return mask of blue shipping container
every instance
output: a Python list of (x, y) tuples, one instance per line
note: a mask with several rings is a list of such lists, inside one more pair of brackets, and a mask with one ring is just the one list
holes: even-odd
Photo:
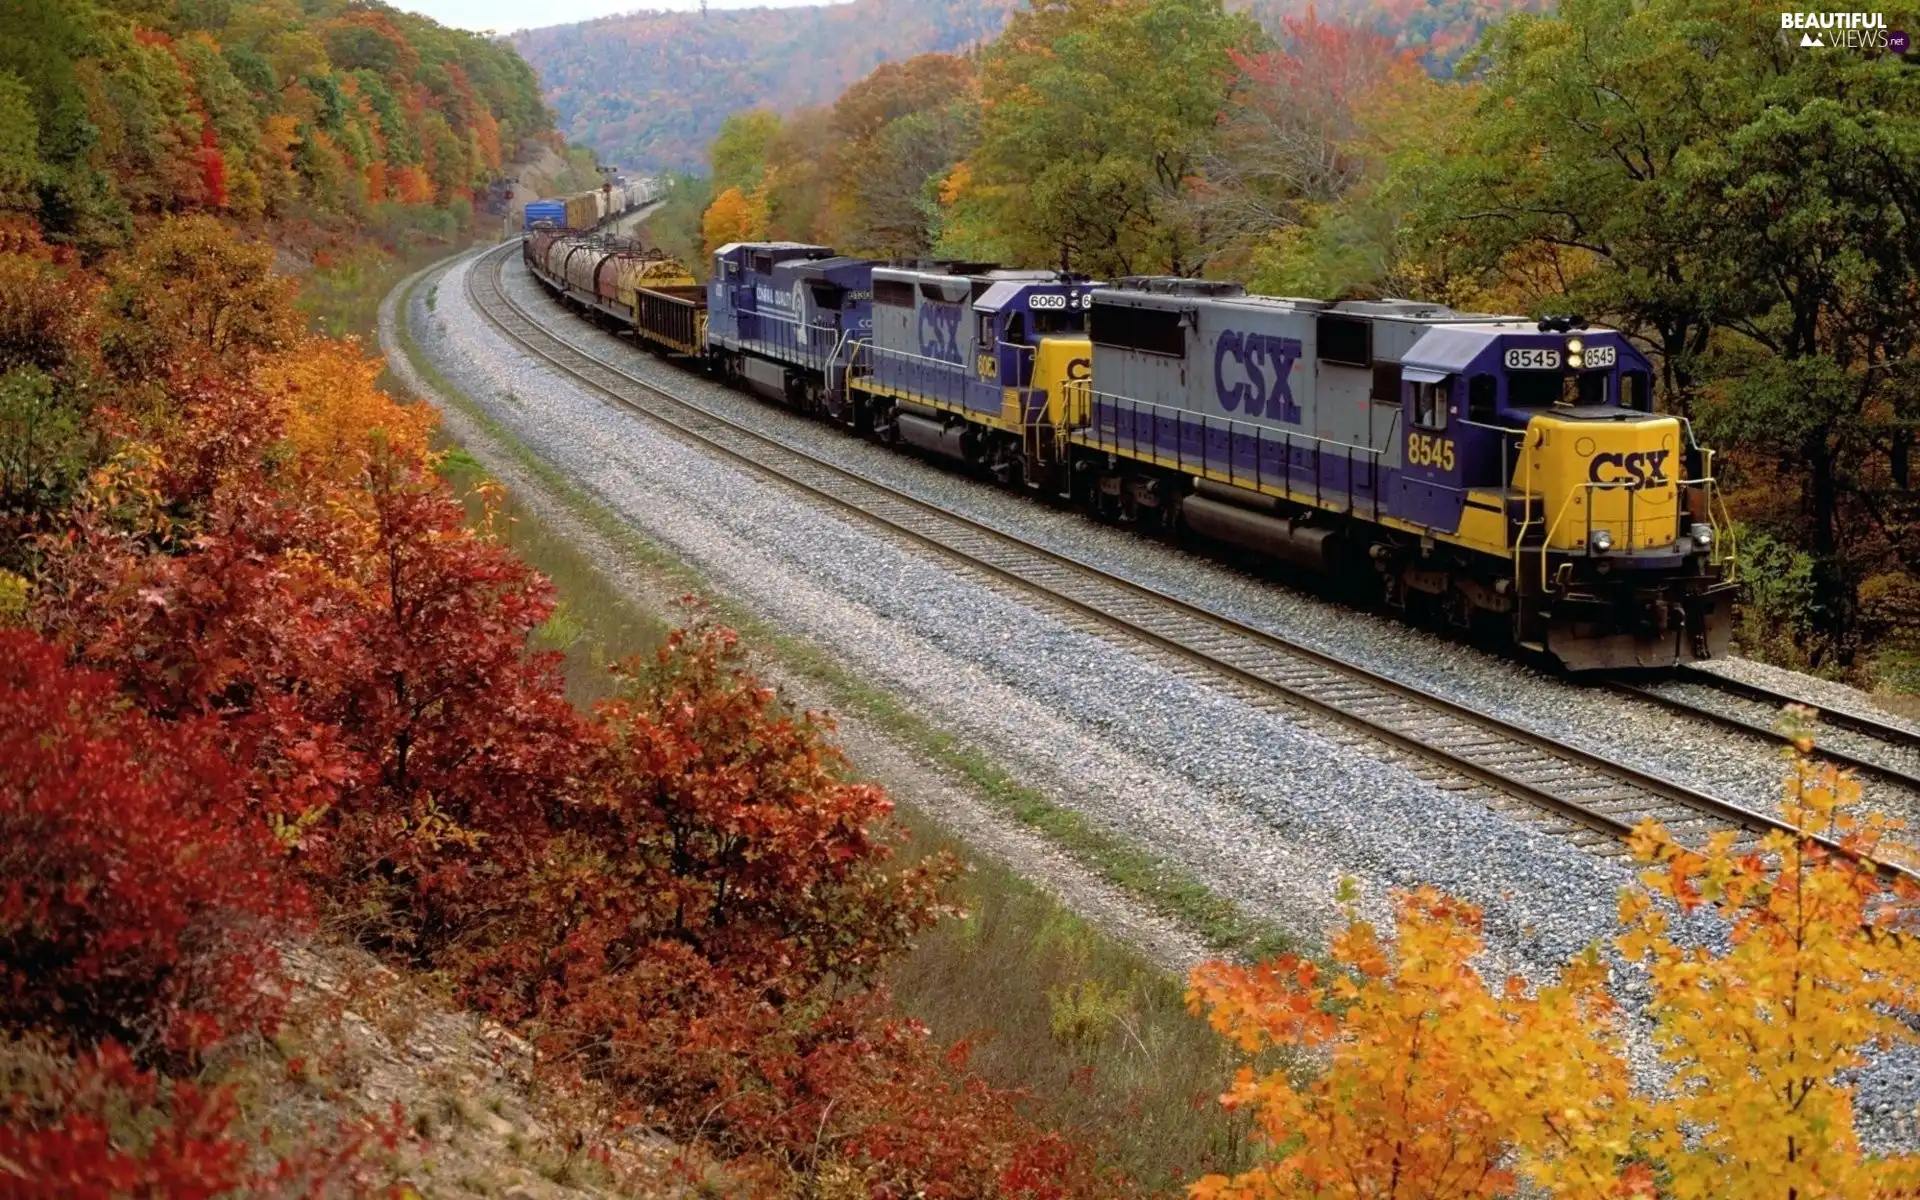
[(527, 203), (524, 212), (524, 228), (530, 230), (541, 224), (546, 224), (558, 228), (564, 228), (566, 221), (564, 200), (541, 200)]

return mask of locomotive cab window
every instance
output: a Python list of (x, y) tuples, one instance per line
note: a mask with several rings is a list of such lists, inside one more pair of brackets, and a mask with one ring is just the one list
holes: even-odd
[(1490, 423), (1494, 420), (1496, 408), (1497, 386), (1495, 377), (1490, 374), (1478, 374), (1469, 378), (1468, 397), (1468, 419), (1477, 423)]
[(1642, 412), (1652, 412), (1650, 381), (1646, 372), (1638, 371), (1626, 371), (1620, 377), (1620, 407)]
[(1079, 332), (1083, 329), (1083, 317), (1081, 311), (1074, 309), (1035, 309), (1032, 313), (1034, 333), (1039, 334)]
[(1519, 408), (1541, 408), (1603, 405), (1607, 397), (1607, 375), (1604, 371), (1573, 374), (1542, 371), (1513, 371), (1508, 374), (1509, 405)]
[(1439, 430), (1447, 427), (1449, 388), (1445, 381), (1436, 383), (1418, 382), (1413, 384), (1413, 423), (1422, 428)]

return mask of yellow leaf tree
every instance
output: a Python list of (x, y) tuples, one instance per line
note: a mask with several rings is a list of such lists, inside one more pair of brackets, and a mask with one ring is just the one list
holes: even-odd
[(353, 339), (312, 339), (264, 364), (257, 377), (264, 392), (286, 404), (285, 436), (290, 450), (304, 467), (336, 483), (357, 482), (377, 453), (390, 452), (411, 460), (426, 456), (433, 422), (432, 410), (425, 405), (401, 406), (376, 384), (384, 363), (363, 353)]
[[(1693, 850), (1653, 823), (1636, 832), (1632, 848), (1652, 868), (1620, 898), (1619, 956), (1646, 969), (1651, 994), (1642, 1010), (1668, 1078), (1644, 1091), (1630, 1088), (1621, 1021), (1597, 947), (1541, 988), (1485, 981), (1471, 965), (1483, 947), (1478, 909), (1428, 890), (1397, 896), (1393, 945), (1352, 914), (1332, 946), (1332, 970), (1295, 958), (1249, 967), (1209, 964), (1195, 971), (1188, 1000), (1246, 1053), (1289, 1046), (1309, 1051), (1312, 1067), (1260, 1072), (1244, 1066), (1223, 1102), (1252, 1110), (1269, 1156), (1249, 1173), (1199, 1180), (1191, 1194), (1210, 1200), (1356, 1197), (1421, 1200), (1512, 1195), (1521, 1178), (1555, 1197), (1658, 1196), (1684, 1200), (1736, 1197), (1793, 1199), (1920, 1197), (1920, 1156), (1871, 1157), (1855, 1134), (1852, 1086), (1871, 1049), (1917, 1041), (1900, 1014), (1920, 1011), (1920, 959), (1910, 938), (1915, 890), (1877, 872), (1889, 825), (1847, 814), (1860, 792), (1853, 778), (1811, 761), (1803, 734), (1791, 752), (1782, 815), (1803, 834), (1776, 833), (1742, 854), (1729, 834)], [(1693, 937), (1676, 936), (1670, 922), (1679, 913), (1700, 913)]]
[[(1853, 778), (1804, 756), (1811, 742), (1800, 732), (1781, 810), (1787, 822), (1840, 848), (1775, 832), (1749, 853), (1735, 854), (1732, 834), (1718, 836), (1702, 851), (1688, 849), (1655, 825), (1635, 836), (1636, 854), (1658, 865), (1643, 876), (1644, 889), (1622, 895), (1619, 950), (1651, 972), (1654, 1041), (1673, 1074), (1670, 1088), (1642, 1102), (1636, 1146), (1668, 1169), (1673, 1197), (1881, 1197), (1920, 1195), (1920, 1159), (1867, 1157), (1855, 1133), (1851, 1072), (1864, 1065), (1866, 1049), (1917, 1040), (1898, 1014), (1920, 1009), (1920, 958), (1911, 939), (1913, 889), (1889, 885), (1869, 865), (1885, 843), (1887, 822), (1850, 816), (1860, 788)], [(1669, 913), (1714, 911), (1731, 933), (1719, 953), (1671, 936)]]
[(766, 234), (767, 212), (763, 196), (758, 191), (751, 199), (736, 187), (731, 187), (720, 193), (707, 209), (702, 221), (702, 232), (706, 251), (710, 253), (731, 242), (761, 240)]
[(1491, 989), (1470, 963), (1483, 949), (1478, 908), (1425, 889), (1396, 897), (1396, 945), (1385, 946), (1371, 925), (1354, 917), (1332, 945), (1335, 971), (1292, 957), (1249, 968), (1212, 963), (1195, 970), (1188, 1001), (1248, 1054), (1274, 1046), (1312, 1050), (1325, 1065), (1300, 1071), (1242, 1069), (1224, 1101), (1253, 1110), (1259, 1133), (1274, 1152), (1267, 1162), (1235, 1178), (1210, 1177), (1193, 1186), (1193, 1195), (1211, 1200), (1360, 1197), (1382, 1200), (1448, 1200), (1509, 1195), (1516, 1180), (1507, 1162), (1511, 1146), (1523, 1140), (1553, 1143), (1552, 1174), (1569, 1182), (1590, 1179), (1589, 1195), (1606, 1195), (1627, 1091), (1624, 1058), (1614, 1052), (1611, 1007), (1591, 962), (1569, 971), (1561, 984), (1530, 995), (1516, 983)]

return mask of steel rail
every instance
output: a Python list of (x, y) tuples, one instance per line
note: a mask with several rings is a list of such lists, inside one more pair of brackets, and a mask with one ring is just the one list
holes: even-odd
[[(1733, 827), (1757, 838), (1776, 831), (1798, 836), (1802, 831), (1779, 819), (1624, 764), (1244, 623), (945, 509), (727, 418), (608, 362), (557, 335), (507, 294), (500, 277), (516, 242), (478, 256), (467, 274), (466, 290), (477, 311), (504, 336), (587, 388), (684, 439), (998, 580), (1230, 680), (1255, 699), (1277, 700), (1327, 719), (1615, 841), (1625, 840), (1644, 818), (1658, 819), (1678, 832), (1688, 826)], [(1920, 879), (1900, 866), (1876, 862), (1881, 874)], [(1846, 851), (1826, 838), (1809, 835), (1838, 854)]]
[(1857, 712), (1834, 708), (1799, 696), (1692, 667), (1683, 667), (1675, 675), (1676, 682), (1707, 687), (1746, 699), (1775, 706), (1794, 704), (1817, 709), (1821, 722), (1906, 749), (1920, 749), (1920, 732)]
[[(1620, 695), (1658, 705), (1672, 711), (1742, 733), (1783, 742), (1782, 736), (1774, 727), (1664, 691), (1653, 685), (1626, 681), (1611, 681), (1604, 686)], [(1866, 757), (1828, 743), (1816, 743), (1814, 755), (1863, 776), (1867, 776), (1920, 792), (1920, 776), (1908, 770)], [(1755, 696), (1740, 692), (1742, 698), (1780, 706), (1810, 702), (1763, 688), (1754, 688)], [(1818, 719), (1838, 727), (1864, 732), (1838, 720), (1829, 720), (1830, 710), (1820, 709)], [(1713, 676), (1704, 672), (1693, 672), (1675, 681), (1691, 684)], [(1906, 745), (1889, 736), (1881, 740)], [(1897, 733), (1912, 737), (1911, 732), (1895, 729)], [(1872, 723), (1870, 718), (1862, 718), (1862, 723)]]

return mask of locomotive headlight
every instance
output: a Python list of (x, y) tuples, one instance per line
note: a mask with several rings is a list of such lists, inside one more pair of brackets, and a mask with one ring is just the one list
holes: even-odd
[(1582, 352), (1584, 347), (1581, 339), (1577, 338), (1573, 338), (1567, 342), (1566, 349), (1570, 355), (1578, 355)]
[(1591, 546), (1594, 551), (1600, 553), (1605, 553), (1611, 550), (1613, 546), (1613, 541), (1610, 531), (1603, 529), (1594, 532), (1591, 539)]
[(1710, 549), (1714, 540), (1714, 534), (1711, 526), (1704, 523), (1694, 523), (1690, 529), (1690, 536), (1693, 543), (1700, 550)]
[(1577, 351), (1569, 351), (1567, 358), (1567, 365), (1569, 369), (1577, 370), (1583, 368), (1583, 355)]

